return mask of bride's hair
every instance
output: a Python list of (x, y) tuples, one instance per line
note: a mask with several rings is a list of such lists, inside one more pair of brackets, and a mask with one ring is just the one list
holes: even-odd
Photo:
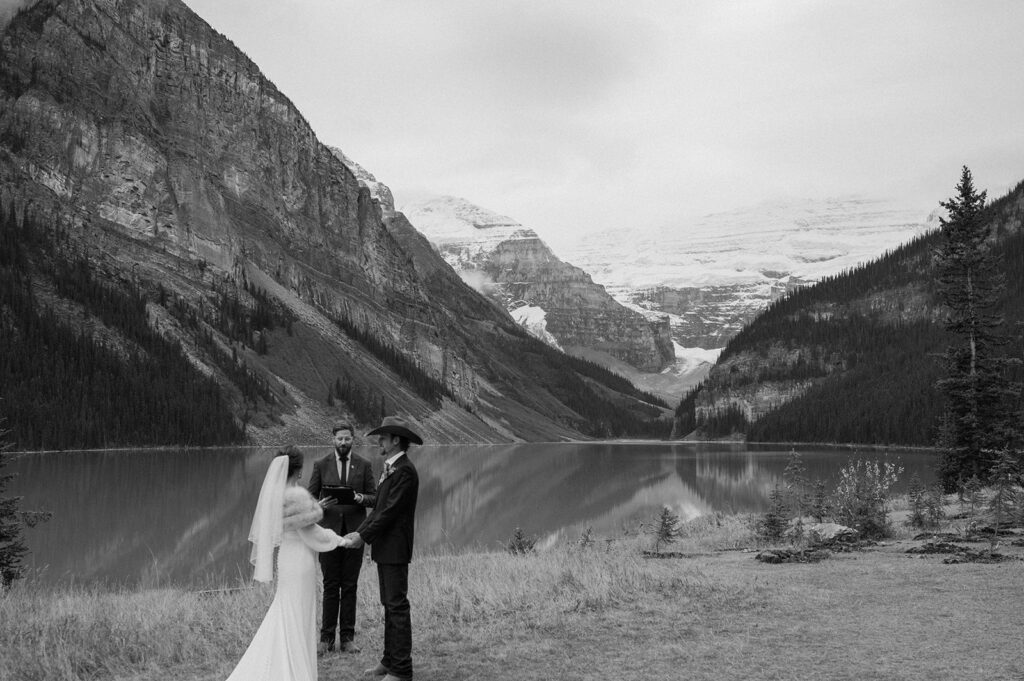
[(292, 478), (294, 474), (302, 470), (304, 462), (304, 457), (300, 450), (294, 446), (289, 446), (277, 452), (276, 456), (288, 456), (287, 478)]

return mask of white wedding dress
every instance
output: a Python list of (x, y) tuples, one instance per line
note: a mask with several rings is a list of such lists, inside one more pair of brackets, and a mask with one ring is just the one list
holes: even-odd
[[(340, 538), (337, 534), (318, 525), (312, 524), (296, 529), (283, 529), (277, 557), (277, 586), (274, 598), (258, 630), (228, 681), (317, 681), (316, 643), (317, 553), (331, 550), (337, 547)], [(316, 503), (305, 489), (293, 486), (284, 493), (286, 503)]]

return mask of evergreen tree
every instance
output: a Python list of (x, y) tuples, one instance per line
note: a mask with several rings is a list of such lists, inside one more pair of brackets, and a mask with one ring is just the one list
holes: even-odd
[(994, 467), (991, 472), (991, 480), (993, 493), (988, 503), (988, 509), (991, 515), (993, 527), (995, 531), (992, 539), (993, 548), (998, 541), (999, 531), (1006, 528), (1016, 515), (1017, 494), (1016, 483), (1018, 472), (1017, 461), (1006, 450), (998, 454)]
[(1004, 321), (997, 308), (1005, 286), (987, 242), (991, 226), (985, 215), (985, 192), (976, 192), (969, 168), (964, 167), (956, 196), (941, 204), (948, 210), (948, 218), (941, 221), (943, 240), (938, 253), (940, 296), (947, 311), (946, 328), (955, 336), (945, 355), (946, 376), (937, 383), (946, 397), (947, 416), (940, 441), (943, 453), (938, 475), (947, 491), (952, 491), (967, 478), (974, 476), (987, 481), (997, 453), (1015, 441), (1014, 405), (1015, 393), (1007, 372), (1008, 359), (996, 351), (1006, 341), (999, 331)]
[(911, 478), (909, 483), (907, 492), (910, 515), (908, 522), (909, 525), (916, 528), (923, 528), (926, 523), (926, 490), (916, 472)]
[(762, 517), (758, 523), (757, 532), (760, 537), (770, 542), (778, 541), (783, 538), (788, 527), (789, 510), (785, 502), (785, 496), (777, 485), (769, 494), (770, 508)]
[(13, 475), (1, 473), (6, 466), (10, 444), (6, 439), (9, 431), (2, 428), (4, 419), (0, 418), (0, 590), (22, 576), (23, 572), (21, 562), (28, 550), (24, 542), (23, 532), (26, 527), (33, 527), (36, 523), (50, 519), (49, 513), (18, 510), (22, 498), (4, 496), (4, 492)]
[(829, 515), (829, 502), (825, 482), (821, 480), (815, 480), (808, 511), (813, 518), (819, 523), (824, 522), (824, 518)]
[(680, 520), (678, 515), (673, 512), (668, 506), (664, 506), (655, 523), (651, 526), (650, 533), (654, 535), (655, 539), (655, 552), (660, 553), (661, 544), (669, 544), (675, 542), (681, 534)]
[(924, 500), (926, 517), (928, 525), (933, 528), (938, 528), (941, 520), (945, 517), (944, 506), (945, 502), (943, 490), (941, 483), (934, 483), (926, 489)]
[(787, 492), (789, 506), (798, 517), (802, 517), (805, 513), (810, 504), (809, 488), (810, 484), (807, 474), (807, 470), (801, 456), (795, 449), (791, 449), (783, 477)]

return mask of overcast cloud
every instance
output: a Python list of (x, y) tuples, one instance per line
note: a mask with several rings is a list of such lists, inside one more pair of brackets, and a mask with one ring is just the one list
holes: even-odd
[(601, 1), (435, 0), (430, 2), (317, 0), (185, 0), (198, 14), (240, 46), (302, 111), (322, 141), (341, 148), (395, 191), (397, 203), (427, 194), (453, 194), (512, 217), (550, 238), (619, 226), (658, 225), (778, 198), (818, 198), (854, 194), (918, 202), (926, 212), (951, 195), (962, 164), (971, 166), (977, 183), (996, 197), (1024, 178), (1024, 81), (1018, 75), (1024, 59), (1024, 3), (1013, 0), (968, 3), (958, 0), (903, 2), (664, 0)]

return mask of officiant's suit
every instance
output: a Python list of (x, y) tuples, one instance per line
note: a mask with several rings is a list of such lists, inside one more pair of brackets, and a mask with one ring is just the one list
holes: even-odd
[[(333, 649), (336, 629), (342, 651), (354, 639), (358, 580), (363, 558), (363, 548), (341, 548), (318, 554), (323, 574), (323, 613), (320, 639), (328, 649)], [(343, 536), (356, 530), (366, 518), (367, 508), (374, 505), (376, 498), (376, 481), (370, 462), (349, 451), (347, 465), (341, 465), (338, 452), (333, 452), (315, 461), (307, 489), (316, 498), (320, 498), (323, 486), (350, 486), (356, 494), (362, 494), (361, 503), (335, 505), (324, 508), (324, 515), (320, 525)]]

